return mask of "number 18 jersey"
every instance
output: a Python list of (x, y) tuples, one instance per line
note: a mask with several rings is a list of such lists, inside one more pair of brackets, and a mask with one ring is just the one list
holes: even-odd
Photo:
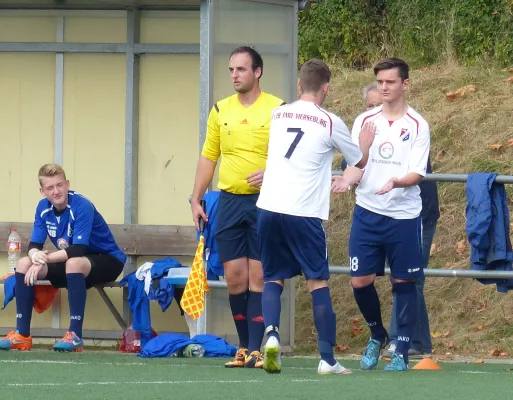
[(289, 104), (274, 109), (271, 122), (267, 163), (262, 186), (257, 205), (261, 209), (284, 214), (306, 217), (312, 217), (327, 220), (329, 215), (329, 204), (332, 162), (335, 150), (339, 150), (344, 156), (349, 166), (353, 166), (361, 160), (362, 154), (357, 145), (352, 142), (351, 135), (346, 125), (338, 116), (323, 109), (312, 102), (300, 100)]

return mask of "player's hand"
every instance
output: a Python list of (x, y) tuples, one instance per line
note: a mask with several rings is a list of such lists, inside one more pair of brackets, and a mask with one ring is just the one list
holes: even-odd
[(331, 191), (334, 193), (343, 193), (347, 192), (351, 190), (351, 187), (347, 179), (346, 179), (342, 176), (333, 176), (332, 179)]
[(195, 226), (198, 231), (200, 230), (199, 222), (200, 218), (204, 220), (206, 222), (208, 222), (208, 217), (207, 215), (201, 206), (199, 202), (195, 201), (192, 201), (191, 204), (192, 213), (193, 219)]
[(38, 251), (32, 255), (31, 260), (33, 264), (45, 265), (48, 261), (48, 251), (44, 250), (46, 251)]
[(25, 275), (24, 281), (27, 286), (33, 286), (37, 281), (39, 272), (40, 272), (43, 266), (42, 264), (38, 264), (34, 263), (28, 270)]
[(375, 138), (376, 131), (376, 127), (374, 123), (370, 122), (366, 122), (368, 123), (365, 123), (359, 135), (359, 144), (360, 149), (362, 149), (369, 150), (372, 145)]
[(247, 182), (249, 186), (256, 187), (261, 187), (263, 181), (264, 175), (265, 170), (259, 170), (253, 173), (252, 173), (246, 177)]
[(391, 178), (383, 187), (383, 188), (376, 192), (376, 194), (381, 195), (385, 194), (389, 192), (393, 189), (394, 189), (397, 182), (399, 181), (398, 178)]

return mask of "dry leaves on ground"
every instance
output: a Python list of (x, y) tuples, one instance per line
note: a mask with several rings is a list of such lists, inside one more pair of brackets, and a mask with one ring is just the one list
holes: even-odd
[(359, 326), (359, 320), (355, 318), (355, 319), (352, 320), (352, 336), (355, 337), (359, 335), (363, 330), (363, 328)]
[(460, 240), (462, 241), (457, 242), (455, 248), (456, 253), (461, 255), (462, 254), (464, 253), (467, 247), (466, 242), (465, 240)]
[(458, 97), (464, 96), (468, 93), (473, 93), (477, 91), (477, 89), (475, 85), (471, 84), (472, 85), (467, 85), (458, 89), (454, 92), (446, 93), (446, 97), (449, 101), (453, 101)]
[(479, 325), (473, 328), (472, 330), (477, 332), (489, 327), (489, 324), (488, 323), (484, 323), (486, 324)]
[(492, 144), (487, 146), (489, 149), (497, 151), (503, 148), (503, 145), (502, 144), (496, 143), (497, 144)]

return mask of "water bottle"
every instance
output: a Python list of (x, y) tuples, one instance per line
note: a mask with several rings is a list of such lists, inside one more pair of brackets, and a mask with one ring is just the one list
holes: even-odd
[(182, 356), (188, 358), (201, 358), (205, 355), (205, 351), (204, 347), (198, 344), (191, 344), (187, 346), (182, 350)]
[(19, 234), (16, 229), (17, 228), (12, 228), (11, 232), (8, 238), (7, 248), (8, 250), (8, 273), (10, 274), (15, 272), (16, 265), (21, 257), (21, 238)]

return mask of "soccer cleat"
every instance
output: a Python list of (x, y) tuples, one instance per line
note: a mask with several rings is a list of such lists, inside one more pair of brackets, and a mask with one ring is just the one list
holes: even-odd
[(257, 350), (250, 353), (250, 354), (246, 356), (244, 364), (244, 368), (263, 368), (264, 361), (262, 355), (260, 351)]
[(407, 371), (409, 368), (407, 364), (405, 362), (402, 354), (397, 353), (393, 353), (392, 360), (385, 366), (384, 370), (387, 371)]
[(281, 373), (281, 353), (280, 344), (278, 340), (275, 336), (271, 336), (267, 340), (264, 351), (264, 356), (263, 369), (268, 373)]
[(247, 349), (245, 348), (240, 348), (237, 352), (233, 360), (225, 364), (226, 369), (227, 368), (243, 368), (247, 353)]
[(331, 375), (329, 374), (339, 375), (352, 374), (352, 370), (348, 369), (344, 367), (338, 362), (333, 366), (330, 366), (326, 361), (322, 360), (321, 360), (319, 364), (317, 372), (321, 375)]
[(63, 352), (82, 352), (84, 345), (83, 340), (80, 338), (73, 332), (68, 331), (65, 335), (60, 341), (56, 342), (53, 348), (54, 351)]
[(396, 350), (396, 343), (392, 341), (389, 345), (387, 349), (385, 351), (382, 356), (382, 359), (386, 361), (390, 361), (392, 358), (393, 354)]
[(408, 351), (408, 358), (413, 359), (421, 359), (425, 357), (423, 356), (427, 356), (430, 354), (425, 354), (421, 351), (417, 349), (410, 347), (410, 349)]
[(380, 354), (382, 349), (386, 346), (388, 339), (388, 334), (383, 342), (370, 338), (365, 351), (362, 357), (360, 362), (360, 366), (362, 370), (372, 370), (377, 366)]
[(26, 351), (31, 350), (33, 342), (32, 341), (32, 336), (30, 335), (27, 337), (23, 336), (17, 331), (10, 331), (7, 336), (0, 341), (0, 350), (13, 350)]

